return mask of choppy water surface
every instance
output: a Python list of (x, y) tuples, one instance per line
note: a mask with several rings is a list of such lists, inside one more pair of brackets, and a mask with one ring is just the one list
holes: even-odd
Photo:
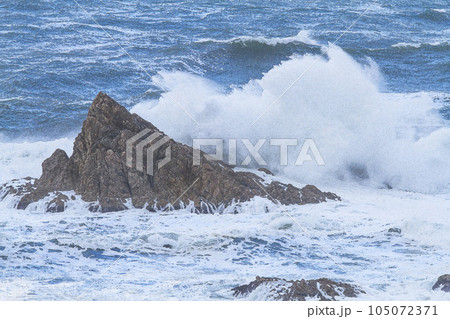
[[(324, 158), (326, 166), (280, 167), (277, 155), (270, 149), (261, 149), (270, 169), (301, 184), (312, 183), (341, 196), (344, 201), (302, 206), (280, 207), (258, 198), (245, 205), (241, 215), (195, 215), (182, 211), (161, 214), (138, 210), (105, 214), (90, 213), (83, 202), (77, 201), (62, 214), (43, 213), (42, 203), (18, 212), (11, 197), (0, 202), (0, 299), (17, 300), (63, 299), (102, 300), (129, 299), (232, 299), (230, 289), (260, 276), (276, 276), (288, 279), (313, 279), (323, 277), (354, 283), (369, 293), (360, 299), (449, 299), (444, 293), (430, 290), (437, 278), (450, 270), (450, 196), (449, 55), (449, 14), (447, 1), (379, 1), (371, 7), (368, 1), (349, 1), (343, 4), (332, 1), (181, 1), (78, 1), (82, 9), (73, 1), (2, 1), (0, 12), (0, 183), (27, 176), (39, 177), (42, 161), (58, 147), (70, 153), (74, 136), (80, 129), (92, 99), (102, 90), (177, 140), (189, 144), (192, 137), (251, 138), (314, 138)], [(305, 76), (254, 125), (250, 123), (307, 69)], [(329, 43), (333, 42), (369, 7), (365, 15), (324, 56)], [(197, 121), (198, 126), (172, 102), (179, 101)]]
[[(163, 70), (190, 72), (213, 80), (227, 88), (247, 83), (251, 79), (259, 78), (275, 65), (295, 54), (317, 53), (321, 50), (298, 32), (309, 33), (316, 43), (323, 44), (334, 41), (369, 7), (368, 12), (336, 43), (359, 60), (371, 58), (379, 65), (386, 80), (384, 90), (399, 92), (431, 91), (449, 93), (449, 27), (450, 15), (447, 1), (379, 1), (370, 7), (370, 1), (349, 1), (341, 4), (334, 1), (180, 1), (77, 1), (100, 24), (102, 28), (73, 1), (21, 1), (7, 0), (0, 3), (0, 70), (2, 77), (0, 84), (0, 132), (10, 137), (62, 136), (71, 130), (78, 130), (93, 97), (102, 89), (129, 107), (140, 101), (159, 96), (161, 91), (142, 69), (152, 76)], [(114, 38), (138, 63), (133, 60), (109, 37)]]
[(1, 202), (2, 216), (0, 226), (0, 266), (2, 271), (0, 299), (94, 299), (98, 300), (121, 299), (203, 299), (232, 299), (230, 288), (251, 281), (256, 276), (277, 276), (289, 279), (326, 277), (355, 283), (369, 293), (360, 299), (446, 299), (445, 292), (433, 292), (431, 288), (437, 275), (445, 272), (450, 262), (448, 242), (442, 240), (449, 229), (448, 220), (450, 198), (382, 191), (341, 189), (339, 194), (351, 200), (298, 207), (278, 207), (262, 199), (255, 200), (245, 205), (242, 214), (196, 215), (182, 211), (160, 214), (139, 210), (107, 214), (91, 214), (79, 201), (62, 214), (44, 214), (36, 208), (24, 212), (6, 208), (11, 202)]

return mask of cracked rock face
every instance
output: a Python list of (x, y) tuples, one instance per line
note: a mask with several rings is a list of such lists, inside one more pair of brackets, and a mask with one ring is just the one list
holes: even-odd
[[(137, 115), (129, 113), (126, 109), (101, 91), (92, 103), (80, 133), (75, 140), (71, 158), (62, 150), (56, 150), (51, 157), (45, 160), (42, 165), (42, 175), (31, 190), (22, 197), (17, 207), (23, 210), (31, 203), (43, 198), (52, 192), (67, 191), (73, 190), (88, 202), (93, 202), (92, 210), (101, 212), (126, 210), (125, 200), (130, 200), (134, 207), (141, 208), (145, 206), (150, 210), (168, 206), (179, 208), (188, 203), (194, 203), (195, 211), (205, 213), (225, 207), (233, 203), (247, 201), (256, 196), (267, 197), (285, 204), (307, 204), (340, 199), (335, 194), (323, 192), (310, 184), (301, 189), (277, 182), (264, 186), (260, 177), (250, 172), (235, 172), (232, 167), (222, 162), (207, 160), (202, 152), (200, 165), (193, 165), (193, 149), (167, 137), (167, 142), (155, 151), (153, 159), (154, 167), (166, 158), (166, 150), (170, 147), (171, 158), (169, 162), (154, 171), (153, 175), (146, 174), (147, 150), (158, 141), (146, 144), (143, 154), (143, 172), (136, 169), (136, 158), (133, 159), (132, 166), (127, 166), (126, 155), (126, 142), (145, 129), (151, 134), (157, 133), (164, 137), (164, 133)], [(53, 202), (52, 211), (60, 211), (64, 209), (65, 197), (60, 196), (59, 200)]]
[[(233, 293), (235, 297), (243, 296), (247, 296), (259, 289), (268, 300), (293, 301), (304, 301), (308, 299), (317, 299), (321, 301), (332, 301), (348, 297), (353, 298), (360, 294), (365, 292), (353, 285), (346, 283), (338, 282), (325, 278), (314, 280), (286, 280), (278, 278), (256, 277), (256, 279), (248, 284), (236, 287), (232, 289)], [(257, 293), (258, 297), (261, 298), (261, 294)]]

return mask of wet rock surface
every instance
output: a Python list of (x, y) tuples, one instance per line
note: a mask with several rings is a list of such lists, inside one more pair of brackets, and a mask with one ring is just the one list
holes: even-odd
[(314, 280), (286, 280), (278, 278), (262, 277), (256, 277), (256, 279), (248, 284), (236, 287), (232, 289), (234, 297), (245, 297), (253, 293), (258, 289), (264, 289), (263, 294), (258, 294), (258, 300), (263, 295), (269, 300), (292, 301), (303, 301), (313, 299), (323, 301), (333, 301), (339, 299), (356, 297), (360, 294), (364, 294), (365, 292), (353, 285), (346, 283), (338, 282), (325, 278)]
[(21, 180), (15, 179), (11, 181), (0, 186), (0, 200), (2, 200), (8, 196), (8, 195), (12, 195), (18, 197), (22, 197), (36, 190), (36, 179), (29, 177), (27, 177)]
[(7, 197), (9, 194), (20, 199), (16, 205), (16, 209), (25, 209), (30, 204), (45, 197), (49, 197), (45, 204), (47, 208), (45, 212), (50, 212), (54, 213), (59, 212), (63, 212), (65, 208), (65, 204), (70, 200), (75, 200), (73, 194), (69, 199), (69, 196), (60, 192), (54, 192), (50, 193), (37, 191), (37, 180), (31, 177), (27, 177), (21, 181), (19, 180), (13, 180), (0, 186), (0, 201)]
[(433, 286), (432, 289), (435, 290), (441, 290), (445, 292), (450, 292), (450, 274), (447, 274), (440, 276), (437, 281)]
[[(312, 185), (308, 185), (300, 189), (290, 184), (274, 182), (264, 186), (261, 178), (250, 172), (235, 172), (232, 167), (222, 162), (208, 160), (202, 152), (200, 165), (193, 165), (193, 148), (177, 142), (167, 137), (154, 126), (137, 115), (131, 113), (107, 95), (101, 92), (97, 95), (90, 108), (80, 134), (75, 139), (73, 153), (70, 157), (62, 150), (58, 149), (42, 163), (42, 175), (33, 185), (29, 185), (27, 190), (17, 195), (22, 196), (16, 208), (22, 209), (54, 192), (73, 191), (81, 196), (84, 201), (91, 202), (90, 210), (104, 212), (126, 210), (126, 200), (130, 200), (133, 206), (139, 208), (146, 207), (151, 210), (167, 207), (177, 209), (189, 204), (196, 213), (208, 213), (222, 210), (231, 204), (247, 201), (256, 196), (265, 197), (282, 204), (307, 204), (340, 199), (337, 195), (321, 191)], [(132, 165), (127, 165), (126, 156), (127, 141), (146, 129), (151, 134), (157, 133), (168, 141), (154, 152), (153, 162), (155, 167), (165, 159), (169, 147), (171, 155), (170, 161), (150, 175), (146, 173), (147, 167), (147, 149), (159, 141), (148, 142), (143, 150), (143, 170), (136, 170), (136, 157), (132, 161)], [(66, 195), (56, 193), (56, 198), (48, 204), (48, 210), (56, 212), (63, 211), (66, 203), (69, 199)]]
[(56, 195), (47, 205), (47, 212), (63, 212), (65, 208), (65, 203), (69, 201), (69, 197), (66, 195), (58, 192), (58, 193), (54, 194)]
[(389, 228), (388, 231), (389, 234), (401, 234), (402, 232), (403, 231), (399, 228), (395, 227), (391, 228)]

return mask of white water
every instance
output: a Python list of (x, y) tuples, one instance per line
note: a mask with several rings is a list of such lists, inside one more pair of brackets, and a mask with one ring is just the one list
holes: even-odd
[[(0, 299), (88, 299), (114, 300), (119, 299), (213, 299), (232, 298), (230, 289), (253, 280), (255, 276), (276, 276), (288, 279), (311, 279), (325, 277), (354, 283), (364, 289), (369, 295), (361, 295), (359, 299), (400, 300), (446, 300), (448, 294), (430, 290), (438, 276), (449, 271), (450, 263), (450, 243), (445, 240), (449, 231), (450, 197), (360, 188), (335, 188), (344, 201), (302, 206), (278, 207), (266, 200), (255, 199), (245, 204), (241, 214), (197, 215), (183, 211), (169, 212), (163, 216), (143, 210), (134, 210), (107, 214), (91, 213), (81, 201), (74, 201), (63, 214), (46, 214), (32, 208), (26, 211), (11, 209), (8, 201), (0, 202), (1, 219), (0, 228), (0, 256), (7, 256), (7, 260), (1, 261), (3, 277), (0, 287)], [(401, 234), (388, 232), (389, 228), (401, 228)], [(270, 213), (264, 213), (267, 205)], [(262, 297), (251, 295), (250, 299)]]
[(307, 30), (301, 30), (297, 35), (288, 37), (277, 37), (269, 38), (261, 36), (242, 36), (234, 38), (223, 40), (212, 39), (208, 38), (203, 39), (196, 41), (199, 43), (207, 42), (226, 43), (243, 43), (244, 45), (256, 42), (273, 46), (280, 44), (297, 43), (302, 43), (310, 45), (319, 45), (316, 41), (310, 38), (310, 32)]
[[(311, 279), (323, 277), (354, 283), (368, 292), (359, 299), (448, 300), (448, 294), (430, 290), (437, 277), (450, 271), (450, 243), (447, 239), (450, 228), (450, 197), (448, 192), (450, 147), (450, 129), (436, 113), (437, 106), (429, 93), (405, 94), (380, 93), (381, 78), (375, 63), (359, 64), (337, 47), (328, 52), (328, 60), (317, 56), (297, 56), (272, 69), (261, 78), (229, 92), (206, 79), (183, 73), (162, 72), (158, 79), (169, 90), (160, 100), (141, 103), (133, 109), (174, 138), (189, 144), (192, 137), (253, 138), (313, 137), (327, 164), (322, 168), (312, 163), (303, 167), (279, 167), (277, 155), (270, 147), (263, 150), (270, 167), (295, 183), (313, 183), (340, 195), (344, 201), (302, 206), (277, 207), (268, 201), (257, 198), (244, 205), (243, 212), (237, 215), (193, 215), (185, 211), (169, 212), (164, 216), (137, 209), (117, 213), (99, 214), (89, 212), (85, 203), (76, 200), (61, 214), (43, 213), (42, 205), (31, 205), (27, 211), (15, 211), (13, 197), (0, 202), (0, 299), (190, 299), (213, 299), (232, 298), (230, 288), (252, 281), (255, 276), (276, 276), (288, 279)], [(58, 147), (71, 153), (73, 138), (44, 142), (0, 142), (0, 182), (27, 176), (40, 177), (42, 161)], [(313, 64), (311, 70), (252, 126), (251, 122), (301, 74)], [(369, 179), (357, 181), (348, 168), (353, 165), (365, 166)], [(172, 100), (178, 100), (198, 122), (198, 127)], [(377, 189), (387, 182), (396, 189)], [(388, 232), (389, 228), (401, 228), (401, 234)], [(241, 157), (246, 155), (241, 145)]]
[[(166, 88), (167, 92), (159, 99), (138, 104), (132, 110), (150, 121), (170, 136), (191, 146), (193, 138), (205, 137), (216, 138), (250, 138), (254, 144), (261, 138), (299, 138), (299, 145), (307, 138), (313, 138), (327, 165), (320, 167), (312, 161), (301, 167), (293, 165), (300, 149), (291, 148), (290, 165), (281, 168), (278, 147), (263, 146), (261, 153), (271, 169), (299, 181), (316, 184), (335, 185), (340, 181), (355, 180), (355, 167), (369, 178), (358, 182), (377, 187), (391, 186), (398, 189), (430, 193), (446, 192), (450, 185), (450, 127), (440, 116), (436, 110), (443, 106), (433, 100), (431, 94), (424, 92), (412, 94), (390, 94), (381, 92), (382, 78), (375, 63), (369, 59), (365, 65), (358, 63), (338, 47), (332, 47), (324, 57), (307, 55), (297, 56), (274, 67), (260, 79), (252, 81), (242, 87), (236, 87), (231, 92), (204, 78), (180, 72), (161, 72), (156, 80)], [(238, 145), (241, 161), (248, 155), (242, 144)], [(291, 89), (284, 91), (298, 79)]]
[(410, 43), (400, 42), (396, 44), (392, 45), (392, 47), (397, 47), (406, 48), (411, 47), (416, 48), (420, 48), (420, 47), (429, 45), (430, 46), (439, 46), (448, 44), (448, 41), (434, 41), (436, 42), (420, 43)]
[(58, 148), (65, 150), (68, 155), (70, 156), (72, 152), (73, 142), (73, 138), (62, 138), (57, 140), (49, 141), (30, 142), (26, 141), (16, 141), (2, 142), (0, 139), (0, 185), (13, 179), (21, 178), (29, 176), (36, 178), (40, 177), (41, 173), (41, 163), (47, 158)]

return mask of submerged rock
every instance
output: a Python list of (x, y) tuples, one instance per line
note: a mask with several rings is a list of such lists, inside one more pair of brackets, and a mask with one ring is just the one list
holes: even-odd
[(15, 207), (18, 209), (25, 209), (30, 204), (45, 197), (48, 197), (45, 203), (46, 207), (47, 207), (46, 212), (63, 212), (65, 208), (65, 205), (70, 199), (75, 200), (74, 196), (69, 197), (69, 196), (60, 192), (42, 193), (37, 191), (37, 180), (30, 177), (28, 177), (23, 180), (14, 180), (8, 183), (6, 183), (0, 186), (0, 201), (10, 195), (20, 199)]
[(396, 233), (401, 234), (401, 232), (402, 232), (400, 228), (399, 228), (393, 227), (395, 228), (390, 228), (388, 229), (388, 233)]
[(258, 168), (258, 171), (265, 173), (265, 174), (274, 176), (274, 175), (271, 171), (266, 168)]
[(432, 289), (435, 290), (441, 290), (445, 292), (450, 292), (450, 274), (447, 274), (440, 276), (437, 281), (433, 286)]
[(65, 208), (65, 204), (68, 200), (69, 202), (69, 197), (67, 195), (57, 192), (55, 197), (51, 200), (49, 202), (47, 205), (47, 212), (63, 212)]
[(21, 180), (15, 179), (11, 181), (0, 186), (0, 201), (7, 197), (8, 195), (12, 195), (17, 197), (21, 197), (27, 194), (28, 194), (36, 189), (36, 179), (29, 177), (27, 177)]
[(308, 299), (317, 299), (321, 301), (332, 301), (348, 297), (356, 297), (360, 294), (366, 293), (352, 284), (337, 282), (329, 279), (323, 278), (315, 280), (286, 280), (278, 278), (256, 277), (256, 279), (248, 284), (237, 287), (232, 289), (234, 297), (244, 296), (245, 297), (259, 290), (256, 299), (274, 300), (289, 301), (304, 301)]
[[(335, 194), (323, 192), (310, 184), (301, 189), (278, 182), (273, 182), (268, 185), (264, 185), (261, 178), (250, 172), (235, 172), (231, 166), (219, 161), (208, 160), (201, 151), (200, 158), (200, 165), (194, 165), (192, 148), (172, 140), (154, 126), (137, 115), (129, 113), (126, 109), (101, 91), (92, 103), (80, 133), (75, 140), (71, 158), (62, 150), (56, 150), (51, 157), (45, 160), (42, 165), (42, 175), (32, 188), (19, 201), (17, 208), (24, 209), (31, 203), (46, 197), (50, 192), (73, 191), (81, 196), (84, 201), (93, 202), (90, 210), (103, 212), (127, 209), (126, 201), (130, 200), (133, 206), (139, 208), (146, 207), (150, 210), (158, 209), (163, 207), (180, 208), (190, 203), (194, 211), (204, 213), (220, 210), (231, 204), (246, 201), (256, 196), (266, 197), (284, 204), (307, 204), (340, 199)], [(138, 170), (136, 158), (132, 159), (131, 166), (127, 159), (127, 142), (134, 137), (136, 143), (141, 142), (146, 136), (156, 134), (162, 138), (146, 143), (142, 151), (142, 169)], [(161, 166), (151, 174), (147, 174), (147, 149), (155, 146), (153, 161), (149, 161), (154, 167)], [(68, 198), (58, 195), (59, 199), (52, 201), (50, 211), (62, 211)], [(135, 137), (145, 130), (148, 134), (139, 138)], [(166, 161), (168, 151), (171, 155), (170, 161)], [(165, 144), (160, 144), (164, 137)]]

